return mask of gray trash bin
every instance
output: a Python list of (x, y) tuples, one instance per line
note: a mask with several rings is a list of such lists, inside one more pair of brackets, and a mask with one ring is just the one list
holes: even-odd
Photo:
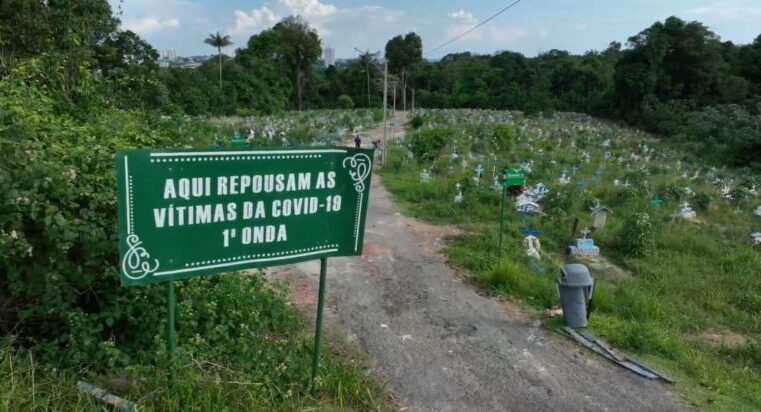
[(587, 305), (592, 297), (594, 286), (594, 281), (587, 267), (581, 264), (567, 264), (561, 270), (561, 278), (557, 280), (557, 285), (565, 321), (568, 327), (587, 327)]

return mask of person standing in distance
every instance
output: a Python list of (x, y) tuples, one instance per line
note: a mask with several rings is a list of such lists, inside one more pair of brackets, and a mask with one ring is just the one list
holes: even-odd
[(357, 149), (361, 148), (361, 138), (359, 134), (359, 132), (355, 132), (355, 139), (354, 137), (355, 146)]

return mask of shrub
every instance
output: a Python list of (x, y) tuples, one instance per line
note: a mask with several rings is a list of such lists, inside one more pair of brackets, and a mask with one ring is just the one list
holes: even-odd
[(634, 214), (625, 220), (618, 234), (620, 251), (625, 254), (635, 256), (641, 256), (652, 250), (656, 243), (658, 236), (658, 229), (648, 213), (641, 212)]
[(693, 199), (694, 206), (696, 210), (701, 211), (707, 211), (710, 207), (712, 200), (711, 196), (707, 193), (700, 191), (702, 192), (696, 192)]
[(431, 129), (418, 130), (409, 137), (409, 147), (416, 159), (427, 161), (432, 161), (438, 158), (447, 144), (453, 140), (454, 136), (454, 131), (449, 128), (435, 128)]
[(424, 125), (424, 121), (421, 115), (415, 115), (410, 122), (410, 126), (414, 129), (418, 129)]
[(350, 96), (343, 94), (337, 98), (337, 103), (339, 108), (344, 109), (351, 109), (354, 107), (354, 103)]
[(512, 145), (515, 138), (515, 132), (512, 126), (505, 124), (498, 124), (494, 126), (492, 138), (492, 142), (495, 149), (500, 150), (508, 150), (512, 148)]

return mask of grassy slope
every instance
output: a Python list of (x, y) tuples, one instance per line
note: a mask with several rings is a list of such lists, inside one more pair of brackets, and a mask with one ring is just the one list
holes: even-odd
[(278, 349), (262, 346), (261, 351), (270, 351), (281, 356), (279, 368), (295, 368), (300, 370), (301, 382), (289, 382), (288, 392), (278, 391), (279, 385), (268, 380), (279, 377), (278, 373), (258, 370), (257, 365), (242, 360), (236, 364), (211, 357), (202, 360), (203, 353), (188, 357), (180, 353), (175, 383), (168, 381), (166, 370), (143, 365), (131, 370), (121, 370), (115, 376), (106, 376), (85, 371), (58, 370), (38, 364), (30, 353), (10, 349), (9, 340), (0, 341), (0, 411), (43, 410), (79, 411), (104, 410), (104, 405), (89, 395), (79, 392), (75, 387), (77, 380), (87, 381), (134, 402), (152, 391), (159, 391), (157, 399), (140, 404), (143, 410), (177, 411), (182, 410), (211, 411), (278, 410), (289, 411), (308, 410), (392, 410), (387, 393), (381, 384), (365, 374), (367, 358), (339, 337), (329, 334), (324, 338), (321, 368), (314, 393), (308, 390), (313, 334), (302, 324), (272, 342)]
[[(384, 182), (409, 214), (429, 221), (463, 225), (469, 234), (452, 240), (447, 252), (453, 263), (470, 270), (483, 285), (495, 292), (523, 299), (530, 307), (541, 310), (558, 303), (554, 280), (559, 265), (564, 261), (563, 250), (568, 245), (573, 217), (581, 218), (580, 227), (590, 225), (589, 206), (595, 197), (614, 210), (605, 228), (594, 236), (604, 255), (628, 272), (631, 276), (613, 277), (604, 271), (593, 271), (598, 280), (591, 329), (610, 342), (673, 374), (679, 382), (676, 386), (695, 404), (723, 410), (761, 410), (761, 301), (761, 255), (745, 242), (747, 235), (755, 222), (745, 206), (742, 214), (735, 214), (734, 206), (718, 200), (718, 190), (710, 184), (684, 180), (677, 173), (663, 168), (664, 159), (654, 159), (645, 173), (650, 188), (638, 196), (612, 184), (614, 177), (622, 181), (627, 172), (614, 162), (608, 162), (602, 180), (581, 190), (573, 184), (562, 188), (554, 184), (562, 168), (568, 168), (575, 155), (567, 146), (553, 149), (557, 164), (539, 161), (536, 146), (551, 150), (553, 131), (567, 139), (574, 139), (563, 131), (579, 125), (569, 121), (566, 127), (555, 122), (518, 120), (525, 128), (522, 139), (509, 151), (497, 151), (499, 159), (511, 165), (530, 158), (538, 161), (528, 183), (546, 182), (555, 191), (567, 191), (570, 199), (563, 212), (521, 221), (509, 200), (502, 264), (496, 262), (499, 225), (499, 195), (491, 190), (489, 180), (478, 189), (466, 182), (478, 160), (487, 167), (487, 175), (491, 178), (491, 152), (483, 150), (481, 159), (472, 159), (466, 170), (445, 156), (425, 167), (433, 167), (435, 176), (431, 183), (421, 184), (418, 177), (423, 165), (404, 161), (403, 149), (394, 149), (389, 168), (383, 171)], [(660, 234), (655, 248), (642, 257), (628, 256), (617, 236), (622, 220), (637, 211), (646, 211), (654, 217)], [(670, 217), (679, 203), (673, 196), (657, 211), (647, 200), (655, 193), (662, 195), (667, 185), (691, 185), (696, 192), (709, 194), (714, 200), (711, 206), (698, 212), (706, 224), (675, 221)], [(625, 134), (619, 145), (621, 152), (633, 151), (640, 137), (627, 131), (600, 126), (596, 133), (580, 132), (574, 138), (594, 158), (589, 166), (582, 163), (578, 178), (592, 179), (597, 163), (603, 164), (601, 139)], [(543, 250), (550, 253), (541, 262), (548, 272), (540, 275), (530, 270), (521, 246), (521, 230), (530, 222), (540, 228)], [(464, 131), (457, 143), (462, 153), (469, 145), (479, 157), (479, 138), (467, 140), (467, 135), (485, 136), (483, 118), (479, 125), (456, 126)], [(718, 345), (699, 338), (706, 333), (741, 337), (734, 345)], [(464, 204), (454, 205), (455, 185), (458, 181), (463, 184)], [(448, 112), (454, 124), (468, 123), (460, 114)], [(440, 124), (448, 122), (440, 114), (432, 113), (431, 117)], [(668, 153), (669, 149), (657, 144), (657, 152)], [(526, 136), (533, 136), (534, 142), (526, 142)]]

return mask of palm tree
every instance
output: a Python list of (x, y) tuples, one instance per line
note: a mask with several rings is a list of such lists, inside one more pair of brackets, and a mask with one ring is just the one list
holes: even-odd
[(230, 40), (230, 36), (226, 35), (222, 36), (218, 31), (216, 34), (210, 34), (209, 37), (204, 40), (204, 44), (205, 43), (217, 48), (218, 52), (219, 62), (219, 86), (221, 90), (222, 84), (222, 59), (221, 48), (226, 47), (233, 44)]

